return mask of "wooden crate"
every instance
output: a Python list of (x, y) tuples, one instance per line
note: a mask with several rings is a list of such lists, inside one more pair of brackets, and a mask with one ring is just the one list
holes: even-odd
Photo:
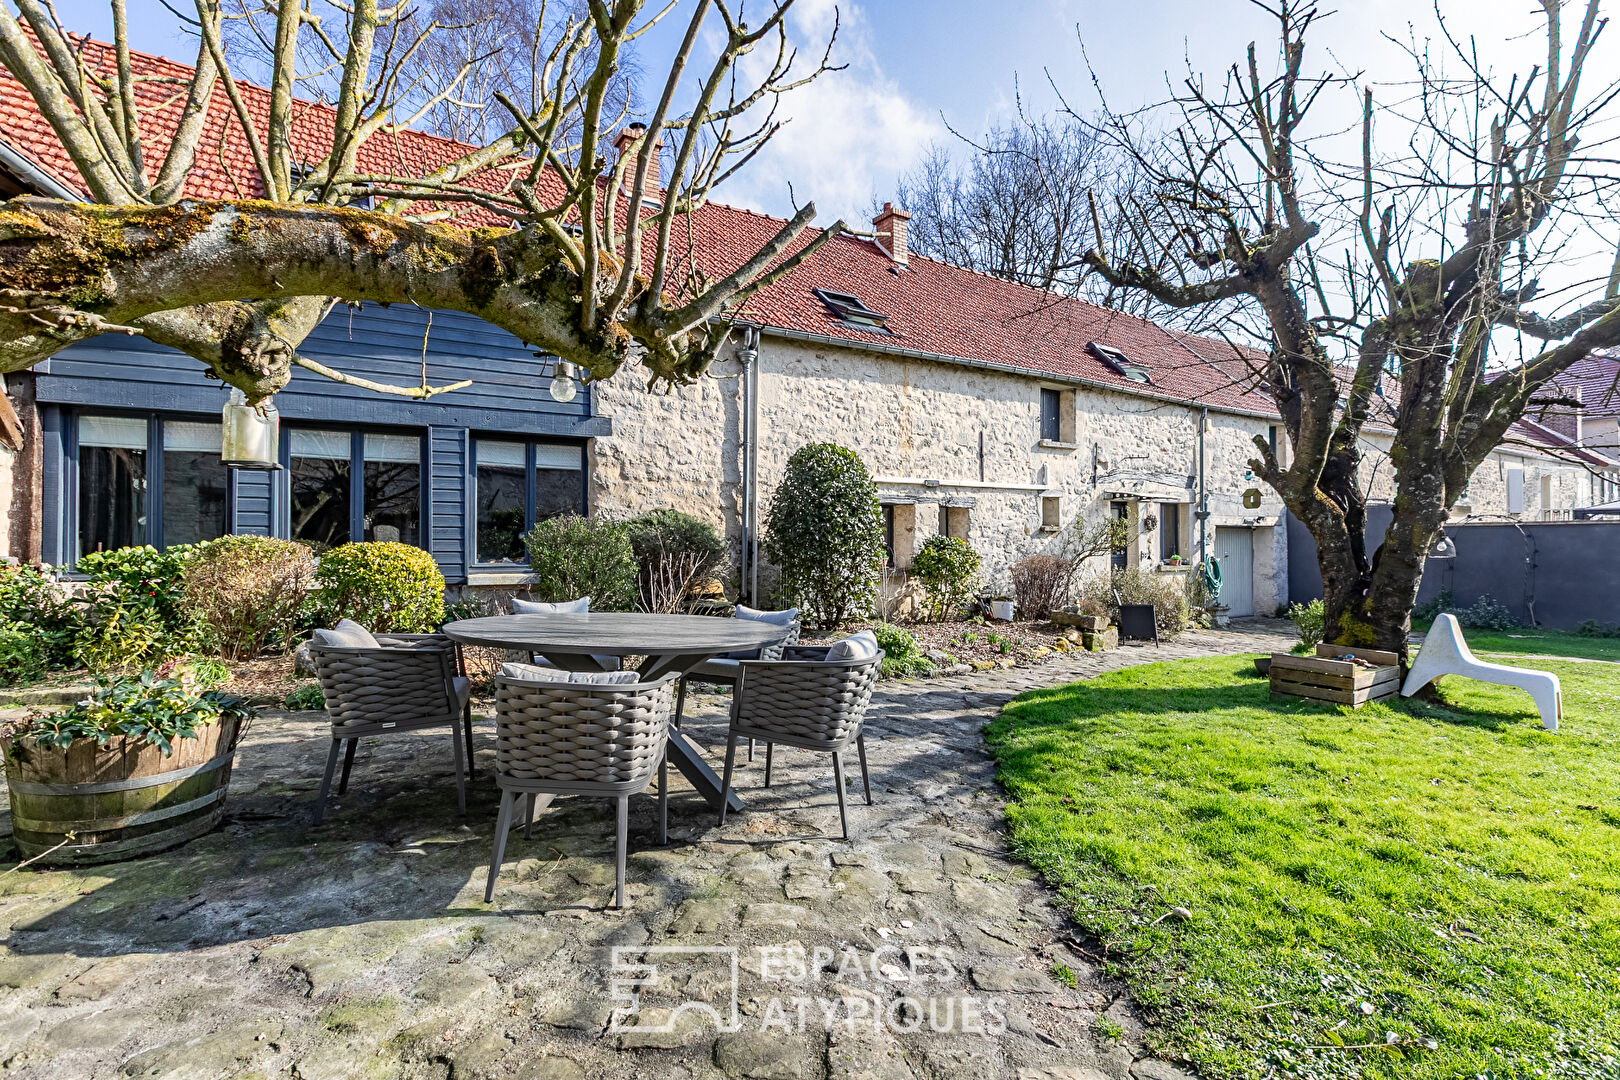
[[(1270, 689), (1273, 696), (1295, 696), (1358, 707), (1364, 703), (1395, 695), (1399, 691), (1400, 673), (1397, 654), (1386, 651), (1326, 645), (1319, 645), (1316, 657), (1302, 657), (1286, 653), (1272, 653), (1270, 672)], [(1347, 661), (1331, 659), (1348, 653), (1378, 665), (1369, 669)]]

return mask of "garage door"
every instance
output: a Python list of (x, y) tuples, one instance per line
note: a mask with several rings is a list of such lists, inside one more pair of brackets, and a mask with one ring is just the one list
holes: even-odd
[(1253, 529), (1222, 527), (1216, 529), (1215, 542), (1215, 555), (1220, 564), (1223, 579), (1220, 601), (1228, 607), (1230, 617), (1253, 615)]

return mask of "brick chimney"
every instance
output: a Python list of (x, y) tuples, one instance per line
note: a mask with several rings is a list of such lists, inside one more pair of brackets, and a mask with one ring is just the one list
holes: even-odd
[[(660, 177), (660, 162), (662, 143), (660, 138), (656, 143), (647, 176), (643, 185), (642, 196), (643, 204), (657, 206), (662, 204)], [(615, 151), (622, 157), (634, 141), (642, 137), (647, 129), (642, 123), (631, 123), (621, 130), (614, 140)], [(634, 162), (630, 161), (626, 166), (621, 192), (627, 196), (634, 179)]]
[(894, 206), (892, 202), (885, 202), (879, 215), (872, 220), (878, 240), (898, 265), (906, 265), (908, 256), (906, 223), (911, 215), (907, 212)]

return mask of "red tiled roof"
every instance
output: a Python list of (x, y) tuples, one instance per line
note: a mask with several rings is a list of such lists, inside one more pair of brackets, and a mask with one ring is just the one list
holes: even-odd
[(1620, 363), (1620, 355), (1595, 353), (1578, 361), (1552, 380), (1549, 388), (1550, 392), (1565, 398), (1574, 398), (1578, 391), (1582, 404), (1582, 414), (1587, 417), (1609, 417), (1620, 416)]
[[(261, 198), (264, 194), (249, 145), (222, 85), (216, 82), (191, 169), (187, 172), (183, 195), (201, 199)], [(7, 70), (0, 67), (0, 138), (67, 188), (87, 198), (87, 188), (63, 146), (23, 85)], [(183, 88), (194, 71), (189, 65), (134, 51), (130, 57), (137, 80), (135, 92), (143, 136), (143, 152), (149, 177), (159, 170), (184, 106)], [(420, 131), (392, 132), (375, 133), (359, 150), (357, 164), (364, 173), (423, 176), (470, 151), (471, 147)], [(294, 107), (291, 137), (295, 161), (314, 162), (324, 157), (331, 143), (333, 109), (318, 103), (298, 99)], [(102, 77), (116, 72), (113, 46), (90, 39), (74, 39), (81, 46), (87, 66)], [(261, 139), (268, 123), (269, 91), (251, 84), (237, 83)], [(467, 224), (491, 224), (497, 220), (482, 209), (469, 209), (458, 219)], [(493, 186), (494, 175), (481, 186)]]
[(1509, 428), (1508, 438), (1548, 451), (1555, 456), (1601, 469), (1620, 469), (1620, 463), (1599, 452), (1576, 445), (1575, 441), (1565, 434), (1537, 421), (1522, 417)]

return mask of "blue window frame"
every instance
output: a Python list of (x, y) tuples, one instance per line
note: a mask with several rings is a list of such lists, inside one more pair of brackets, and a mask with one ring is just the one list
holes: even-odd
[(70, 564), (89, 552), (131, 546), (171, 547), (216, 538), (229, 532), (234, 489), (233, 477), (221, 460), (218, 419), (161, 413), (88, 410), (63, 417), (60, 488), (63, 534), (63, 563)]
[(584, 448), (581, 444), (519, 439), (495, 435), (473, 437), (469, 459), (470, 493), (469, 530), (471, 534), (473, 566), (508, 566), (528, 561), (521, 538), (536, 521), (567, 514), (588, 514)]
[(423, 505), (428, 486), (425, 432), (300, 425), (283, 428), (280, 456), (283, 469), (279, 490), (278, 535), (311, 543), (320, 551), (351, 541), (394, 541), (424, 547)]

